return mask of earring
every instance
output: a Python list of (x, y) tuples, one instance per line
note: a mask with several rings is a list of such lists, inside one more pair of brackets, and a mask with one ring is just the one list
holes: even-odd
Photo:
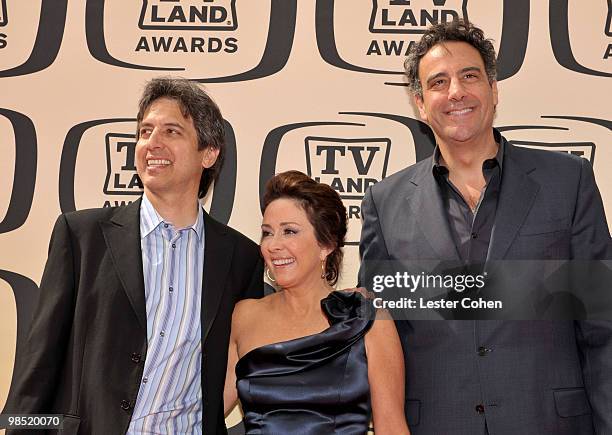
[(321, 261), (321, 278), (327, 281), (326, 264), (326, 259), (322, 260)]
[(274, 278), (271, 277), (269, 268), (267, 266), (265, 269), (265, 274), (269, 281), (274, 282), (276, 282)]

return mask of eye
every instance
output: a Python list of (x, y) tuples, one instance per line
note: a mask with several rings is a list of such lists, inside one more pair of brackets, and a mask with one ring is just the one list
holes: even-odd
[(146, 137), (150, 136), (151, 132), (151, 129), (147, 127), (145, 128), (141, 128), (139, 131), (139, 136), (142, 137)]
[(261, 236), (263, 240), (264, 237), (267, 237), (273, 234), (270, 231), (266, 230), (262, 230)]
[(172, 128), (168, 128), (167, 131), (167, 133), (172, 135), (176, 135), (180, 134), (179, 130)]
[(441, 79), (437, 79), (431, 82), (430, 83), (430, 87), (433, 88), (438, 88), (442, 86), (445, 82), (445, 80), (440, 78)]
[(292, 235), (297, 234), (297, 230), (295, 230), (291, 228), (285, 228), (283, 232), (286, 235)]

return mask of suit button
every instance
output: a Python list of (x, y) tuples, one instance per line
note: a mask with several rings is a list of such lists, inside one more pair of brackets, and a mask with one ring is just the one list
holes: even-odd
[(479, 414), (483, 414), (485, 411), (485, 409), (483, 405), (482, 404), (478, 404), (475, 408), (476, 412)]
[(491, 350), (483, 346), (480, 346), (478, 349), (478, 355), (481, 356), (486, 356), (487, 353)]
[(141, 361), (141, 355), (137, 353), (133, 353), (131, 357), (132, 362), (133, 362), (137, 364)]
[(121, 409), (123, 409), (125, 411), (129, 411), (131, 409), (131, 405), (129, 401), (125, 400), (122, 400), (121, 403)]

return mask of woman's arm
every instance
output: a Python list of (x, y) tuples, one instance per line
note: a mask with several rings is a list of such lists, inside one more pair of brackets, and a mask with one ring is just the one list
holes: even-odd
[(224, 401), (224, 415), (226, 416), (234, 407), (238, 399), (236, 384), (236, 378), (235, 367), (239, 359), (238, 350), (238, 338), (240, 333), (241, 311), (244, 311), (240, 308), (249, 300), (243, 300), (245, 301), (240, 301), (236, 304), (232, 315), (231, 330), (228, 352), (228, 357), (225, 381), (223, 397)]
[(236, 381), (235, 366), (238, 359), (236, 343), (230, 337), (230, 342), (228, 356), (228, 360), (225, 383), (223, 396), (224, 404), (224, 415), (226, 416), (233, 408), (236, 403), (238, 397), (237, 396)]
[(368, 378), (370, 386), (374, 426), (377, 435), (405, 435), (410, 433), (406, 421), (404, 412), (405, 386), (404, 358), (398, 334), (394, 322), (386, 312), (379, 310), (371, 330), (366, 334), (365, 341), (368, 364)]

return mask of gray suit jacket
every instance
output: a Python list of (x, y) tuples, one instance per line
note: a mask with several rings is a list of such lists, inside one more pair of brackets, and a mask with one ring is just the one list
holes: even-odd
[[(485, 434), (485, 423), (490, 434), (612, 434), (612, 321), (451, 321), (398, 321), (397, 325), (403, 345), (406, 365), (406, 415), (413, 434)], [(506, 143), (501, 190), (488, 256), (488, 260), (567, 259), (604, 259), (610, 256), (610, 236), (602, 203), (589, 162), (577, 157), (555, 152), (518, 148)], [(363, 226), (360, 247), (362, 262), (359, 280), (364, 281), (364, 263), (375, 260), (459, 260), (446, 217), (439, 189), (431, 171), (431, 160), (426, 159), (383, 180), (367, 192), (362, 205)]]

